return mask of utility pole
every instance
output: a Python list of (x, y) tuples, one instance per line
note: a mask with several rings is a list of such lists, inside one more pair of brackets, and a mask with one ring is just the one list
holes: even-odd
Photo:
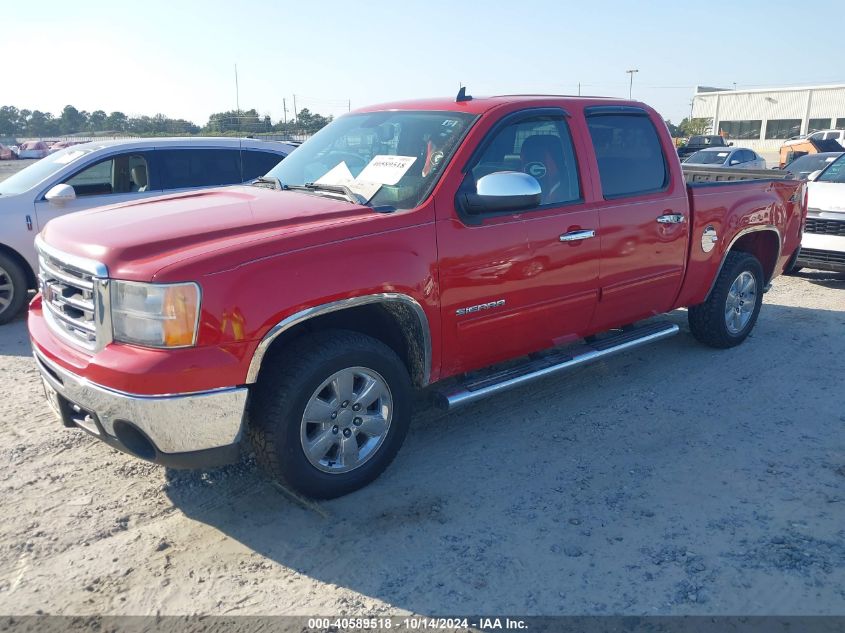
[(285, 125), (287, 125), (287, 115), (286, 100), (287, 99), (283, 98), (283, 117)]
[(629, 99), (633, 98), (632, 97), (632, 89), (633, 79), (634, 73), (639, 73), (638, 69), (630, 69), (625, 71), (627, 72), (625, 73), (629, 74), (630, 78), (629, 87)]
[(578, 85), (578, 96), (581, 96), (581, 83), (579, 80)]
[(351, 110), (351, 99), (349, 99), (348, 102), (348, 112), (352, 111)]
[(236, 95), (236, 104), (237, 120), (238, 132), (240, 133), (241, 120), (240, 116), (239, 99), (239, 87), (238, 80), (237, 63), (234, 66), (235, 77)]
[(298, 114), (296, 104), (296, 96), (297, 95), (293, 94), (293, 103), (294, 119), (298, 119)]
[(235, 80), (236, 94), (236, 108), (238, 115), (240, 115), (239, 100), (239, 92), (238, 75), (237, 64), (235, 64), (234, 67)]

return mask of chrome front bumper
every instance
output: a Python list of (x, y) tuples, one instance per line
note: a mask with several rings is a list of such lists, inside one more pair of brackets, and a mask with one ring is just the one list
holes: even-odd
[[(149, 396), (124, 393), (95, 384), (66, 370), (51, 362), (34, 350), (36, 363), (44, 383), (48, 400), (66, 426), (77, 426), (124, 452), (165, 465), (177, 467), (200, 467), (218, 465), (236, 460), (243, 429), (248, 390), (244, 387), (235, 387), (205, 392)], [(143, 447), (143, 438), (153, 445), (154, 455), (136, 448), (139, 440)]]

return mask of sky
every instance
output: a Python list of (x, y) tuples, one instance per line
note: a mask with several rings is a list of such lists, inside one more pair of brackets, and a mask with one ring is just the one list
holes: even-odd
[[(379, 102), (455, 94), (462, 83), (475, 95), (532, 92), (564, 94), (581, 94), (628, 97), (630, 68), (639, 70), (633, 77), (633, 98), (645, 101), (675, 123), (688, 116), (695, 85), (744, 88), (845, 83), (845, 38), (824, 38), (824, 48), (801, 52), (796, 42), (807, 42), (807, 33), (799, 25), (804, 15), (799, 2), (764, 1), (679, 0), (650, 2), (539, 0), (527, 1), (473, 0), (253, 1), (144, 0), (140, 2), (43, 0), (4, 3), (0, 9), (0, 104), (58, 113), (68, 103), (82, 110), (120, 110), (130, 116), (162, 114), (204, 124), (212, 113), (241, 107), (282, 120), (284, 100), (291, 118), (295, 94), (297, 107), (328, 115)], [(812, 16), (840, 16), (839, 1), (814, 1)], [(234, 89), (236, 64), (239, 90)]]

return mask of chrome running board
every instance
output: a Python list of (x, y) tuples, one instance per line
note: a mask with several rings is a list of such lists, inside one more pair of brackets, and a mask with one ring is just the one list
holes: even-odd
[(477, 375), (449, 391), (439, 391), (434, 394), (436, 405), (443, 409), (451, 410), (493, 394), (517, 387), (526, 383), (584, 365), (676, 334), (680, 330), (676, 324), (665, 322), (657, 322), (631, 328), (602, 338), (598, 338), (575, 348), (553, 350), (531, 359), (520, 365)]

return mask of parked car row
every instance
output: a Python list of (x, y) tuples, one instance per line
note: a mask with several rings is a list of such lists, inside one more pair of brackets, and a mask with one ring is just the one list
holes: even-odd
[(85, 143), (61, 149), (0, 182), (0, 325), (13, 318), (26, 303), (28, 289), (35, 288), (38, 259), (34, 246), (34, 237), (52, 219), (73, 212), (100, 206), (131, 202), (172, 192), (182, 192), (249, 181), (267, 173), (295, 148), (288, 144), (236, 138), (155, 138)]

